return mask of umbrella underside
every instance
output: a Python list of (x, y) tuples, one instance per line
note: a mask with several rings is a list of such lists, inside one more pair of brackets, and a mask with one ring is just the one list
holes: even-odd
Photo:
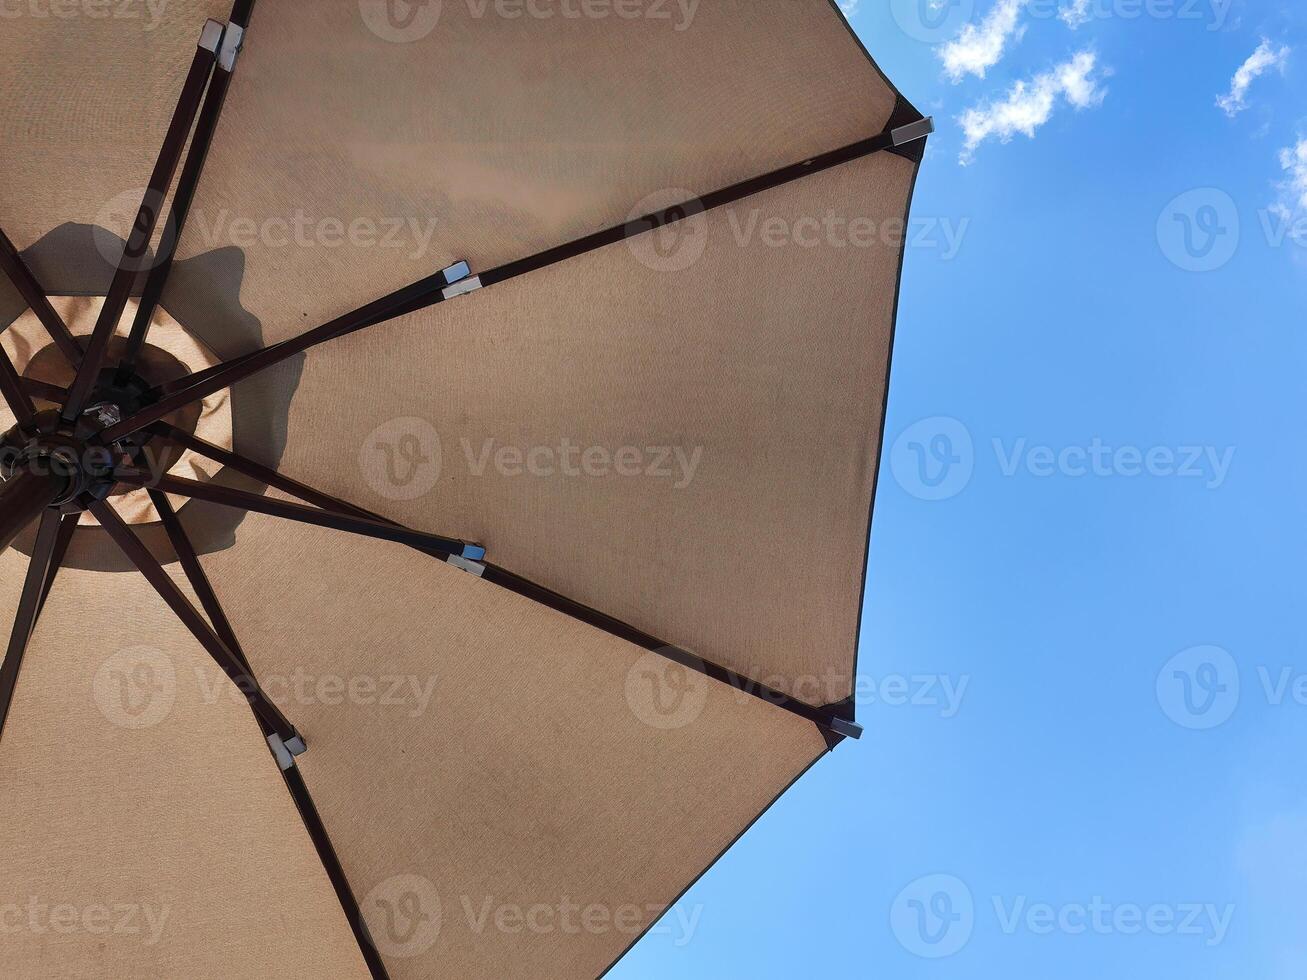
[(854, 662), (907, 212), (929, 124), (885, 81), (828, 0), (708, 3), (670, 24), (648, 3), (638, 19), (495, 17), (483, 4), (285, 3), (178, 1), (155, 21), (15, 19), (0, 40), (0, 134), (20, 151), (0, 159), (0, 427), (5, 435), (0, 594), (16, 614), (0, 677), (0, 943), (15, 975), (592, 976), (605, 972), (814, 761), (860, 728), (853, 722)]

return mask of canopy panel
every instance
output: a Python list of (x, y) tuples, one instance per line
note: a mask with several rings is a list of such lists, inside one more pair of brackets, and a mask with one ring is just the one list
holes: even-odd
[[(11, 4), (0, 31), (0, 145), (1, 227), (21, 251), (66, 222), (117, 227), (130, 222), (139, 203), (206, 19), (227, 20), (232, 0), (168, 0), (161, 2), (90, 4), (33, 3)], [(68, 273), (49, 262), (34, 266), (39, 279)], [(64, 252), (59, 261), (78, 264), (90, 257)]]
[[(647, 213), (640, 205), (649, 195), (682, 189), (700, 195), (882, 132), (896, 95), (860, 49), (829, 0), (674, 2), (598, 5), (457, 0), (421, 5), (308, 0), (258, 5), (183, 244), (184, 256), (237, 245), (246, 255), (239, 299), (263, 324), (265, 342), (283, 339), (465, 258), (481, 271)], [(386, 12), (407, 8), (413, 22), (398, 28)], [(190, 286), (174, 282), (165, 302)], [(236, 314), (234, 289), (222, 298)]]
[[(906, 158), (882, 153), (700, 215), (660, 253), (661, 230), (314, 348), (291, 403), (283, 472), (414, 527), (449, 532), (487, 545), (491, 561), (699, 656), (816, 705), (833, 704), (850, 696), (869, 516), (877, 468), (900, 254), (898, 238), (916, 166)], [(331, 433), (333, 451), (323, 452), (323, 433)], [(367, 397), (341, 398), (354, 385)]]
[(206, 566), (262, 683), (309, 740), (300, 767), (392, 977), (595, 976), (611, 964), (788, 785), (827, 749), (816, 725), (410, 549), (251, 516), (240, 528), (236, 547), (206, 558)]
[[(228, 682), (138, 573), (88, 572), (65, 568), (60, 572), (27, 652), (0, 748), (0, 974), (28, 978), (83, 976), (365, 978), (369, 975), (332, 887), (248, 707), (232, 698)], [(4, 608), (14, 608), (27, 562), (11, 549), (0, 556)], [(73, 547), (84, 547), (104, 532), (83, 528)]]

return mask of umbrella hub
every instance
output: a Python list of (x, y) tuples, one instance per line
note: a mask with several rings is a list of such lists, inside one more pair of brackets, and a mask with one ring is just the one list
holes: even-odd
[(102, 372), (81, 416), (72, 423), (65, 422), (57, 408), (39, 412), (27, 429), (16, 426), (0, 437), (0, 479), (8, 480), (24, 470), (40, 476), (55, 476), (64, 482), (64, 489), (53, 502), (67, 514), (85, 510), (91, 500), (103, 500), (110, 496), (117, 482), (113, 476), (115, 466), (125, 461), (138, 462), (151, 437), (148, 432), (139, 432), (109, 445), (102, 445), (95, 437), (102, 431), (134, 413), (152, 401), (151, 385), (135, 373), (123, 374), (112, 368)]

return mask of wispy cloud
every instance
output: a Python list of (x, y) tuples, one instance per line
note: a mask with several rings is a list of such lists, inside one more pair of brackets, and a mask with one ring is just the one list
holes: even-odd
[(1286, 211), (1297, 209), (1307, 213), (1307, 137), (1298, 141), (1296, 146), (1284, 149), (1280, 154), (1280, 162), (1287, 178), (1280, 187), (1285, 201), (1283, 206)]
[(1253, 82), (1270, 69), (1283, 69), (1290, 53), (1290, 47), (1282, 46), (1277, 49), (1268, 39), (1263, 39), (1258, 47), (1238, 69), (1233, 76), (1229, 93), (1217, 97), (1216, 103), (1229, 117), (1233, 118), (1247, 107), (1246, 96)]
[(1061, 8), (1058, 13), (1059, 18), (1069, 27), (1074, 30), (1090, 21), (1093, 15), (1091, 9), (1091, 0), (1073, 0), (1070, 4)]
[(1069, 60), (1032, 79), (1017, 81), (1002, 99), (968, 109), (959, 119), (965, 136), (965, 145), (959, 161), (964, 165), (970, 162), (977, 147), (989, 138), (996, 138), (1006, 143), (1018, 132), (1032, 139), (1037, 129), (1046, 123), (1062, 101), (1078, 110), (1100, 104), (1107, 93), (1101, 83), (1107, 72), (1098, 71), (1096, 53), (1084, 49)]
[(939, 53), (946, 74), (955, 84), (969, 74), (983, 78), (988, 70), (1000, 61), (1009, 41), (1020, 40), (1026, 29), (1019, 24), (1020, 15), (1029, 0), (999, 0), (978, 25), (969, 23), (955, 39), (942, 46)]

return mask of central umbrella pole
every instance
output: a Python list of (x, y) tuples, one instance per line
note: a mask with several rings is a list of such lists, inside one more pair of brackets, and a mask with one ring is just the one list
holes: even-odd
[(16, 537), (39, 516), (44, 509), (52, 505), (68, 488), (68, 478), (52, 473), (38, 473), (27, 467), (23, 467), (0, 483), (0, 550), (8, 548)]

